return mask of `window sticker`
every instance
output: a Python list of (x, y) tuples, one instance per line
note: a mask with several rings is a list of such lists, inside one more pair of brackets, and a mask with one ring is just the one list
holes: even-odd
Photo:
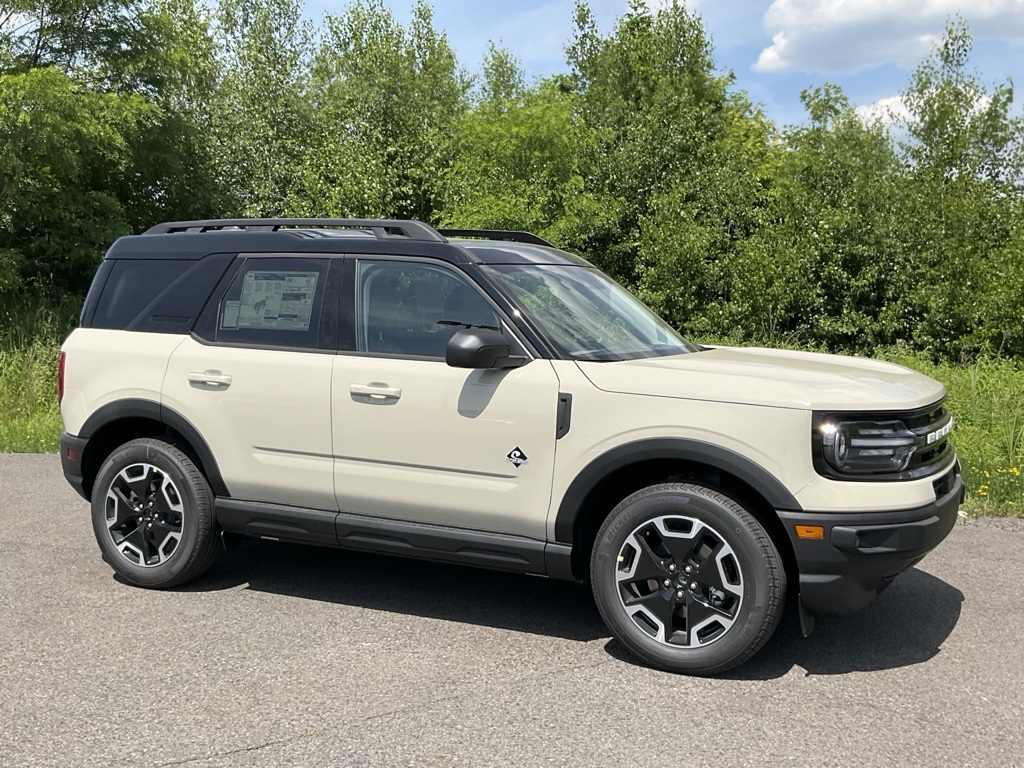
[(253, 272), (245, 274), (237, 310), (226, 303), (222, 327), (229, 328), (228, 320), (234, 320), (237, 328), (257, 328), (270, 330), (309, 331), (314, 298), (319, 272), (280, 271), (270, 272)]
[(224, 305), (222, 322), (221, 327), (224, 329), (229, 329), (233, 330), (238, 328), (238, 320), (240, 308), (240, 301), (225, 301)]

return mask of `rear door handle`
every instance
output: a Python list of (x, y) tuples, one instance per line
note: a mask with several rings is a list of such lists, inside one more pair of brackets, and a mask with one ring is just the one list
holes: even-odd
[(215, 370), (208, 370), (203, 372), (190, 372), (188, 375), (188, 380), (190, 384), (210, 385), (211, 386), (228, 387), (232, 381), (232, 377)]
[(363, 396), (376, 400), (398, 400), (402, 394), (402, 389), (390, 387), (382, 384), (371, 383), (367, 385), (360, 385), (354, 384), (350, 386), (350, 392), (352, 395)]

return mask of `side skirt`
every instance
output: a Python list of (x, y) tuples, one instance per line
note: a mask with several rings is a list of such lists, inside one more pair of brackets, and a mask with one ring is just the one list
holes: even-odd
[(248, 536), (374, 552), (516, 572), (543, 575), (561, 579), (571, 579), (570, 546), (519, 536), (353, 514), (218, 497), (214, 505), (217, 520), (223, 530)]

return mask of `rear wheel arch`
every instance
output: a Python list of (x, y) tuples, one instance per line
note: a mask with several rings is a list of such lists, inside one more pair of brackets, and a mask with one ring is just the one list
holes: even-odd
[(783, 524), (774, 510), (801, 510), (799, 503), (783, 485), (764, 469), (740, 454), (708, 443), (680, 438), (655, 438), (626, 444), (602, 454), (581, 471), (570, 485), (559, 506), (555, 521), (555, 541), (571, 545), (571, 563), (573, 576), (581, 582), (587, 578), (591, 551), (598, 531), (606, 518), (619, 502), (640, 489), (664, 482), (696, 482), (724, 493), (748, 509), (769, 534), (783, 558), (790, 585), (798, 584), (795, 555)]
[(101, 466), (108, 456), (120, 446), (132, 440), (148, 437), (161, 438), (177, 446), (196, 464), (217, 496), (230, 496), (211, 450), (196, 428), (184, 417), (176, 411), (151, 400), (132, 398), (108, 403), (93, 413), (79, 431), (78, 437), (88, 440), (82, 458), (83, 489), (87, 499), (91, 499), (94, 482)]

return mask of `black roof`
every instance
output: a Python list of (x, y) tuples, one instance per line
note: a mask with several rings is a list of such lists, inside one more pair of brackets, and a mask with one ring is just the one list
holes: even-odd
[[(232, 219), (165, 223), (155, 226), (144, 234), (119, 238), (107, 252), (107, 259), (179, 259), (196, 260), (214, 253), (342, 254), (395, 255), (434, 258), (451, 263), (589, 265), (584, 259), (554, 247), (535, 235), (519, 232), (475, 230), (435, 230), (422, 222), (395, 220), (336, 219)], [(450, 241), (444, 234), (460, 237)]]

